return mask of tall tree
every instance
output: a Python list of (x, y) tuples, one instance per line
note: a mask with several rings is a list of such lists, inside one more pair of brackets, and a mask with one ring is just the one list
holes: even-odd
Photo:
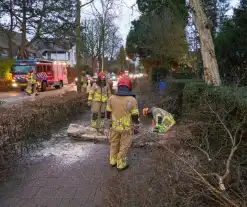
[(100, 0), (98, 5), (94, 4), (92, 4), (92, 8), (94, 17), (97, 19), (98, 23), (100, 26), (100, 37), (99, 41), (98, 54), (100, 54), (99, 59), (99, 60), (101, 67), (102, 72), (104, 69), (105, 46), (106, 42), (106, 37), (109, 32), (109, 30), (111, 30), (112, 23), (117, 16), (116, 13), (117, 9), (118, 10), (116, 6), (117, 1), (111, 0)]
[[(74, 17), (75, 4), (75, 0), (70, 0), (66, 1), (60, 0), (21, 0), (19, 1), (15, 1), (14, 8), (14, 16), (17, 20), (19, 29), (20, 29), (22, 36), (22, 40), (21, 44), (20, 53), (21, 58), (26, 58), (27, 56), (26, 49), (34, 42), (38, 39), (47, 36), (53, 36), (58, 34), (57, 30), (60, 30), (59, 33), (63, 33), (62, 27), (64, 29), (66, 24), (68, 25)], [(28, 35), (32, 37), (31, 41), (28, 44), (26, 40)]]
[(80, 0), (76, 0), (76, 17), (75, 21), (76, 27), (76, 59), (77, 77), (78, 78), (77, 85), (77, 91), (80, 92), (81, 92), (81, 70), (80, 66), (81, 52), (81, 44), (82, 39), (81, 34), (81, 8), (84, 7), (89, 4), (93, 2), (95, 0), (90, 0), (90, 1), (82, 5)]
[(241, 0), (239, 7), (234, 9), (234, 12), (232, 17), (224, 21), (219, 33), (216, 37), (215, 40), (216, 54), (218, 59), (220, 72), (222, 78), (225, 83), (230, 84), (234, 84), (242, 86), (247, 86), (247, 74), (246, 70), (247, 54), (247, 30), (246, 26), (247, 18), (247, 4), (246, 0)]
[(117, 56), (117, 59), (119, 64), (121, 68), (121, 71), (122, 73), (127, 64), (126, 63), (126, 54), (125, 49), (122, 45), (120, 49), (120, 50)]
[(200, 46), (203, 63), (204, 71), (204, 78), (207, 83), (210, 84), (217, 86), (221, 85), (221, 81), (218, 68), (218, 65), (215, 53), (214, 45), (208, 20), (203, 9), (203, 6), (201, 0), (190, 0), (190, 6), (192, 14), (193, 19), (200, 38)]
[(17, 24), (16, 19), (14, 15), (14, 1), (12, 0), (2, 0), (0, 3), (0, 14), (4, 15), (2, 16), (0, 16), (0, 20), (2, 20), (2, 18), (7, 18), (10, 20), (0, 21), (0, 31), (4, 33), (7, 36), (8, 40), (8, 54), (9, 58), (13, 58), (13, 52), (12, 41), (14, 29), (16, 28)]
[(172, 1), (152, 0), (153, 1), (143, 0), (144, 1), (138, 0), (137, 3), (141, 14), (140, 19), (132, 22), (132, 27), (128, 35), (126, 45), (126, 50), (129, 57), (132, 58), (134, 57), (136, 52), (142, 59), (148, 59), (159, 62), (162, 64), (167, 64), (179, 61), (179, 57), (183, 56), (187, 49), (186, 40), (186, 35), (185, 30), (187, 19), (187, 10), (186, 6), (185, 1), (181, 0)]

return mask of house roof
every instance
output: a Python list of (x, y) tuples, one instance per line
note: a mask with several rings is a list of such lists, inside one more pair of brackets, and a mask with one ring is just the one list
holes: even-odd
[(43, 53), (47, 51), (54, 52), (63, 52), (67, 51), (71, 48), (71, 44), (69, 40), (63, 40), (52, 38), (43, 38), (45, 39), (40, 39), (34, 42), (33, 45), (36, 49), (38, 51), (41, 53)]
[[(18, 50), (21, 45), (21, 41), (22, 37), (21, 38), (21, 33), (13, 32), (12, 43), (12, 52), (15, 56), (17, 54)], [(8, 42), (8, 34), (0, 30), (0, 49), (4, 50), (8, 50), (9, 47)], [(27, 50), (27, 52), (33, 53), (37, 53), (36, 52), (35, 48), (31, 47), (28, 47)], [(27, 43), (30, 41), (26, 40), (26, 44)], [(40, 56), (40, 54), (37, 55)]]

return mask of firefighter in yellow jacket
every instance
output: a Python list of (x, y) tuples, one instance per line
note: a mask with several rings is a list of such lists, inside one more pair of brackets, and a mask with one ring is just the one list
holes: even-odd
[(36, 75), (33, 69), (31, 69), (27, 75), (27, 79), (28, 83), (26, 90), (26, 92), (29, 96), (30, 95), (33, 93), (36, 95), (38, 95), (36, 88), (36, 83), (37, 85), (36, 79)]
[(110, 97), (111, 93), (109, 86), (106, 81), (106, 77), (104, 73), (102, 72), (101, 71), (98, 75), (98, 77), (96, 83), (93, 83), (92, 87), (90, 89), (88, 99), (88, 105), (91, 106), (92, 117), (91, 122), (92, 127), (98, 129), (98, 130), (102, 130), (103, 129), (105, 114), (106, 105), (109, 97)]
[(82, 92), (86, 92), (87, 90), (88, 79), (86, 75), (86, 72), (84, 71), (82, 71), (82, 77), (81, 81), (82, 87)]
[(154, 127), (153, 132), (160, 133), (162, 134), (165, 133), (176, 123), (173, 116), (168, 112), (160, 108), (156, 107), (151, 107), (153, 108), (144, 108), (143, 111), (143, 115), (145, 116), (149, 116), (149, 115), (153, 117), (152, 123)]
[(110, 119), (110, 135), (109, 139), (110, 145), (110, 165), (113, 166), (117, 165), (118, 170), (125, 170), (128, 166), (127, 158), (127, 154), (131, 146), (133, 133), (138, 134), (139, 114), (138, 105), (135, 96), (132, 92), (132, 84), (130, 79), (125, 77), (119, 80), (118, 85), (118, 89), (117, 93), (109, 98), (108, 103), (106, 108), (107, 118)]

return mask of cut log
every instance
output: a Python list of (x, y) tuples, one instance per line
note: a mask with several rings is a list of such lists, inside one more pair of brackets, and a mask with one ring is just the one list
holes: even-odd
[[(132, 147), (137, 147), (135, 148), (151, 146), (160, 147), (163, 145), (167, 145), (175, 141), (176, 139), (177, 134), (176, 132), (177, 128), (173, 127), (166, 133), (162, 135), (161, 135), (154, 133), (152, 133), (151, 129), (150, 131), (146, 131), (143, 133), (141, 133), (137, 136), (133, 136), (132, 143)], [(105, 129), (104, 133), (100, 133), (95, 129), (89, 126), (80, 125), (76, 124), (70, 124), (70, 125), (67, 131), (69, 137), (74, 140), (87, 141), (98, 142), (102, 142), (104, 143), (108, 141), (108, 139), (107, 135), (108, 131), (106, 130)]]
[(67, 131), (69, 137), (72, 139), (86, 141), (107, 141), (108, 139), (106, 135), (106, 130), (105, 133), (101, 133), (99, 132), (95, 129), (89, 126), (80, 125), (76, 124), (70, 124), (70, 125)]

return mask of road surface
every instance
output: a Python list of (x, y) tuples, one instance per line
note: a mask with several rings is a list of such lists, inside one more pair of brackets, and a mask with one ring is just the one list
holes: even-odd
[[(29, 96), (27, 95), (23, 92), (13, 91), (8, 92), (0, 93), (0, 101), (4, 103), (3, 105), (7, 104), (18, 103), (24, 101), (33, 100), (34, 98), (34, 96)], [(69, 91), (76, 91), (76, 86), (74, 85), (67, 85), (60, 89), (52, 89), (48, 90), (45, 92), (40, 92), (38, 97), (37, 95), (35, 98), (40, 98), (48, 96), (52, 96), (62, 94)]]

